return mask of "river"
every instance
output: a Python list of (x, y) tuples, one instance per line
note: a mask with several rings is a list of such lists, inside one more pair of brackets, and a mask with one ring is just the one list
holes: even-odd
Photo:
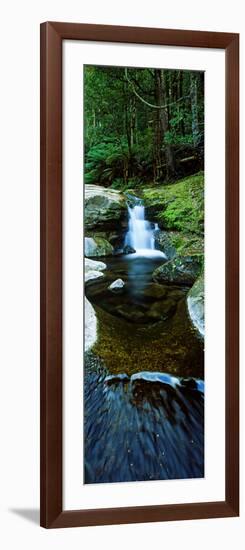
[[(144, 206), (137, 202), (129, 207), (129, 225), (124, 244), (135, 249), (135, 253), (106, 258), (107, 269), (104, 278), (86, 284), (86, 295), (95, 308), (99, 325), (98, 340), (92, 351), (85, 355), (84, 411), (85, 483), (95, 483), (194, 478), (204, 476), (204, 375), (203, 342), (190, 321), (186, 305), (187, 286), (161, 285), (152, 281), (153, 270), (167, 260), (165, 254), (154, 249), (154, 232), (158, 230), (157, 226), (145, 220)], [(113, 292), (108, 286), (117, 279), (122, 279), (124, 286)]]

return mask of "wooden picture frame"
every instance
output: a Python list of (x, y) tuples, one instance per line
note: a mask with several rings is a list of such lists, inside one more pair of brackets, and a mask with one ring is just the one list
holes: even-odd
[[(41, 527), (50, 528), (160, 521), (226, 517), (239, 515), (239, 273), (239, 66), (239, 35), (227, 33), (124, 27), (54, 22), (41, 23)], [(226, 495), (224, 501), (167, 505), (162, 505), (90, 510), (63, 511), (62, 506), (62, 43), (64, 39), (178, 46), (189, 48), (216, 48), (225, 50), (226, 64), (226, 248), (226, 451)]]

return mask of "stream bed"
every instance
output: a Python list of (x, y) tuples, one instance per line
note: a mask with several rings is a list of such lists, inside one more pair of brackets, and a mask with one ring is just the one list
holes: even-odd
[[(130, 374), (144, 370), (169, 372), (178, 376), (204, 377), (203, 339), (199, 336), (189, 317), (186, 302), (186, 294), (190, 288), (186, 286), (164, 285), (152, 282), (152, 271), (166, 260), (156, 254), (145, 256), (137, 254), (130, 254), (123, 256), (106, 258), (107, 268), (102, 279), (89, 282), (86, 286), (86, 296), (95, 308), (99, 324), (97, 342), (94, 347), (94, 352), (105, 361), (108, 369), (113, 373), (124, 372)], [(109, 288), (110, 284), (118, 278), (122, 279), (125, 284), (123, 288), (113, 293)]]

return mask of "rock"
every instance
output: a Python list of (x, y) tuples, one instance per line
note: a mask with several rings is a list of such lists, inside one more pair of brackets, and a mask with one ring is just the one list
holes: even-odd
[(193, 284), (200, 273), (202, 267), (203, 259), (201, 254), (194, 255), (189, 255), (177, 257), (173, 259), (158, 267), (153, 273), (153, 280), (157, 282), (168, 283), (183, 285), (189, 285)]
[(85, 184), (85, 215), (84, 220), (86, 229), (97, 228), (110, 229), (118, 226), (118, 222), (122, 221), (127, 216), (126, 201), (124, 196), (119, 191), (110, 189), (96, 185), (91, 185)]
[(167, 373), (161, 372), (142, 371), (131, 376), (131, 383), (140, 382), (159, 383), (164, 385), (168, 385), (174, 387), (174, 388), (180, 385), (180, 382), (178, 378), (171, 375)]
[(178, 289), (175, 288), (174, 290), (170, 289), (168, 293), (168, 297), (173, 300), (176, 301), (180, 301), (178, 300), (182, 299), (185, 294), (185, 288), (182, 287)]
[(125, 245), (123, 249), (123, 254), (131, 254), (136, 252), (136, 250), (132, 247), (128, 245)]
[(124, 248), (118, 247), (114, 249), (113, 254), (115, 256), (122, 256), (124, 254), (123, 249)]
[(87, 283), (92, 280), (100, 279), (104, 277), (104, 274), (102, 272), (98, 271), (92, 271), (92, 270), (86, 273), (85, 274), (85, 283)]
[(174, 183), (159, 185), (151, 188), (147, 186), (142, 190), (145, 207), (146, 215), (149, 219), (154, 219), (158, 222), (161, 229), (177, 231), (195, 234), (203, 237), (204, 221), (204, 174), (202, 172), (187, 177)]
[(188, 378), (186, 379), (181, 379), (180, 382), (181, 382), (181, 386), (190, 390), (198, 391), (201, 393), (205, 393), (205, 385), (204, 381), (200, 379)]
[(123, 280), (119, 278), (120, 279), (117, 279), (112, 283), (109, 285), (108, 289), (114, 292), (120, 291), (125, 285), (124, 281)]
[(175, 257), (177, 253), (176, 245), (175, 243), (176, 233), (171, 231), (156, 231), (155, 236), (154, 234), (155, 244), (155, 249), (163, 251), (168, 259), (171, 259)]
[(102, 262), (96, 261), (90, 260), (92, 259), (85, 258), (85, 283), (92, 280), (104, 277), (104, 273), (101, 272), (106, 269), (106, 264)]
[(158, 320), (165, 320), (167, 319), (173, 315), (176, 309), (176, 304), (173, 300), (167, 299), (159, 302), (155, 302), (151, 307), (147, 313), (147, 316), (153, 319)]
[(125, 247), (119, 247), (114, 250), (113, 255), (117, 256), (131, 254), (136, 252), (136, 250), (128, 245), (123, 246)]
[(85, 258), (85, 273), (86, 273), (92, 270), (95, 271), (104, 271), (107, 267), (105, 263), (100, 261), (90, 260), (92, 259)]
[(121, 383), (128, 383), (130, 379), (129, 380), (129, 376), (125, 373), (118, 373), (120, 374), (110, 375), (106, 376), (104, 382), (109, 385)]
[(194, 325), (197, 329), (202, 337), (204, 337), (205, 331), (205, 327), (204, 304), (204, 274), (202, 274), (196, 281), (190, 290), (187, 297), (187, 302), (189, 314), (192, 321)]
[(167, 291), (167, 289), (161, 285), (157, 283), (150, 283), (143, 289), (138, 292), (138, 296), (139, 295), (146, 298), (158, 300), (158, 299), (162, 299), (166, 295)]
[(157, 231), (155, 234), (155, 248), (164, 252), (168, 259), (172, 259), (177, 256), (188, 255), (200, 254), (204, 254), (204, 241), (202, 237), (188, 233), (189, 234), (185, 233), (176, 231)]
[(124, 246), (120, 243), (123, 243), (125, 238), (125, 230), (123, 229), (119, 226), (117, 232), (116, 230), (112, 231), (93, 230), (86, 229), (86, 233), (85, 235), (86, 237), (99, 238), (103, 238), (107, 240), (114, 248), (121, 246)]
[(85, 351), (87, 351), (95, 344), (97, 336), (97, 322), (96, 315), (94, 309), (91, 304), (85, 296)]
[(86, 257), (91, 258), (89, 257), (107, 256), (111, 256), (113, 253), (113, 248), (111, 244), (105, 239), (101, 237), (85, 237), (85, 244), (84, 253)]
[(117, 314), (125, 319), (130, 322), (140, 322), (138, 323), (146, 322), (147, 320), (145, 313), (146, 312), (142, 310), (138, 307), (136, 307), (132, 304), (122, 304), (116, 307), (116, 312)]

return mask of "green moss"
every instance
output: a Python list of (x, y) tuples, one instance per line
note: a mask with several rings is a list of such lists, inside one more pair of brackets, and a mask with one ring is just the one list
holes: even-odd
[(193, 176), (188, 177), (173, 184), (160, 186), (152, 188), (146, 188), (143, 193), (145, 204), (149, 207), (156, 207), (158, 220), (162, 228), (182, 231), (188, 233), (203, 234), (204, 228), (204, 174), (201, 172)]

